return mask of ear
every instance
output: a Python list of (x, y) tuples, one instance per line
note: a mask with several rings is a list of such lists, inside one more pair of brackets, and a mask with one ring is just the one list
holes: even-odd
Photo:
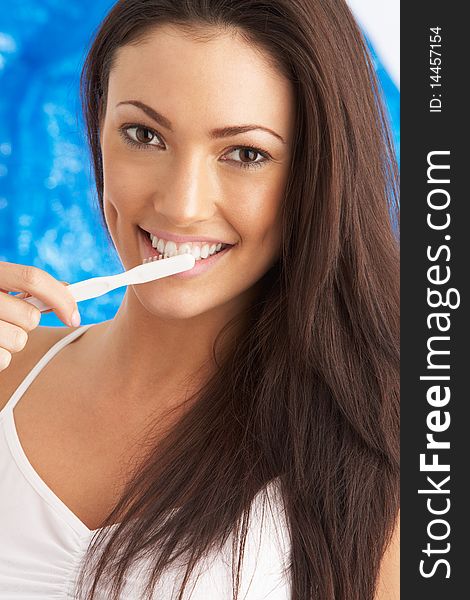
[(391, 540), (383, 556), (380, 569), (376, 593), (374, 600), (399, 600), (400, 596), (400, 510), (398, 514)]

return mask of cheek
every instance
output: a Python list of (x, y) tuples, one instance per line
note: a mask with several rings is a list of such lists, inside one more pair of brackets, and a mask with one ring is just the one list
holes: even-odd
[(252, 181), (237, 186), (230, 194), (229, 212), (227, 217), (238, 231), (243, 245), (256, 245), (260, 251), (264, 247), (268, 252), (279, 243), (281, 224), (281, 211), (284, 194), (284, 183), (279, 176), (266, 176), (262, 179), (260, 175), (258, 182)]
[(103, 162), (104, 184), (104, 202), (109, 205), (108, 210), (113, 210), (123, 215), (130, 214), (141, 206), (142, 202), (152, 193), (148, 171), (142, 164), (140, 166), (127, 159), (119, 157), (118, 153), (112, 154), (108, 153)]

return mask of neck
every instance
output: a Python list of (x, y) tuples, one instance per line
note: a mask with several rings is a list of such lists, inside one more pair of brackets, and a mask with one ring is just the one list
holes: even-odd
[[(224, 326), (241, 311), (239, 301), (235, 310), (234, 306), (224, 305), (188, 319), (167, 319), (151, 314), (143, 306), (129, 287), (121, 305), (113, 319), (90, 329), (97, 329), (90, 338), (85, 358), (87, 362), (87, 379), (92, 386), (94, 397), (107, 399), (112, 403), (128, 404), (129, 408), (170, 409), (197, 390), (218, 369), (213, 354), (213, 346), (218, 335)], [(235, 336), (245, 324), (240, 320), (217, 340), (217, 360), (229, 348)], [(253, 293), (245, 302), (253, 300)]]

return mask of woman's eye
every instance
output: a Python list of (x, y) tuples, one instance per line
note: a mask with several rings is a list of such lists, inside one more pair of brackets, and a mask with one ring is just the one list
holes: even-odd
[[(145, 149), (149, 146), (161, 146), (158, 135), (152, 129), (139, 125), (125, 125), (119, 129), (119, 132), (125, 142), (130, 145), (139, 149)], [(157, 140), (156, 144), (150, 143)]]
[[(262, 166), (262, 164), (268, 161), (269, 157), (268, 153), (253, 147), (248, 146), (246, 147), (240, 147), (233, 149), (230, 153), (225, 155), (226, 156), (234, 155), (236, 157), (228, 160), (232, 160), (237, 163), (240, 168), (256, 168)], [(261, 160), (257, 159), (261, 158)]]
[[(150, 147), (162, 148), (162, 144), (160, 136), (153, 130), (147, 127), (140, 125), (133, 124), (129, 125), (124, 125), (119, 128), (119, 132), (125, 143), (137, 149), (145, 150)], [(228, 154), (224, 155), (223, 160), (229, 160), (235, 163), (241, 168), (258, 168), (270, 160), (270, 156), (267, 152), (257, 148), (249, 146), (243, 146), (232, 149)], [(233, 158), (229, 157), (233, 154)]]

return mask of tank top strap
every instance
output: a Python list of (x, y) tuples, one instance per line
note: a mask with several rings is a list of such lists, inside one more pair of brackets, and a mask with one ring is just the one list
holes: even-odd
[(15, 406), (29, 386), (44, 367), (61, 349), (84, 333), (89, 328), (95, 324), (91, 323), (80, 327), (66, 335), (54, 344), (48, 350), (33, 367), (19, 385), (8, 401), (0, 412), (0, 415), (7, 412), (7, 410), (13, 410)]

